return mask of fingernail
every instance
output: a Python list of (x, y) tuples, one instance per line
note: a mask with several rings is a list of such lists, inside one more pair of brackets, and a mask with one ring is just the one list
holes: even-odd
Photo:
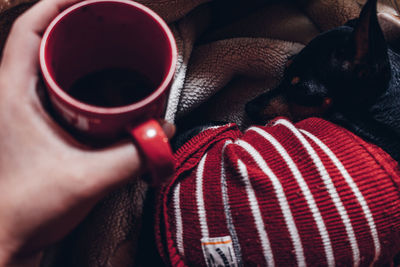
[(166, 121), (164, 123), (163, 121), (161, 127), (162, 125), (163, 130), (167, 136), (168, 138), (172, 138), (176, 131), (176, 129), (175, 125)]

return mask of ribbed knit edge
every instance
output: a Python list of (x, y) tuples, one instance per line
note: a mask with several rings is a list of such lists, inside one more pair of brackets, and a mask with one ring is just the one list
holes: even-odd
[[(203, 154), (209, 147), (221, 140), (234, 140), (238, 138), (242, 135), (236, 124), (231, 123), (223, 126), (208, 129), (195, 136), (187, 142), (174, 154), (175, 164), (175, 172), (171, 180), (158, 191), (158, 200), (156, 205), (155, 232), (158, 251), (166, 264), (182, 267), (186, 265), (183, 258), (179, 254), (173, 240), (167, 211), (168, 197), (168, 192), (171, 192), (171, 188), (178, 182), (178, 178), (183, 173), (197, 166)], [(196, 158), (195, 154), (201, 155)]]

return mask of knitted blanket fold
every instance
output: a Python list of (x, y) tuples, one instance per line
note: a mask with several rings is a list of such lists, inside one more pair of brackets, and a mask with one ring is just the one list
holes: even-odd
[[(253, 97), (274, 87), (281, 77), (287, 58), (295, 54), (314, 37), (320, 32), (341, 25), (350, 19), (357, 17), (364, 0), (268, 0), (235, 1), (229, 0), (136, 0), (152, 8), (167, 21), (173, 32), (178, 46), (178, 64), (167, 107), (166, 118), (183, 126), (190, 123), (195, 124), (199, 121), (224, 121), (235, 122), (242, 127), (248, 126), (244, 112), (244, 104)], [(148, 186), (141, 182), (133, 182), (109, 196), (96, 207), (79, 227), (57, 247), (51, 249), (46, 255), (43, 266), (132, 266), (135, 262), (139, 236), (141, 231), (142, 207)], [(0, 52), (3, 47), (10, 28), (16, 17), (37, 0), (0, 0)], [(399, 40), (400, 32), (400, 22), (396, 16), (397, 12), (391, 7), (390, 0), (384, 0), (379, 7), (381, 24), (389, 41), (395, 42)]]
[(265, 126), (254, 126), (242, 133), (234, 124), (208, 129), (192, 139), (177, 152), (176, 173), (171, 182), (160, 193), (157, 220), (157, 236), (158, 246), (166, 261), (173, 266), (371, 266), (389, 266), (400, 249), (400, 170), (397, 162), (379, 148), (362, 140), (345, 129), (321, 119), (312, 118), (293, 124), (282, 117)]

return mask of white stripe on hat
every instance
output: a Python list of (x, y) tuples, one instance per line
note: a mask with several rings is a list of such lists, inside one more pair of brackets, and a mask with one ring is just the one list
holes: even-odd
[(270, 266), (274, 266), (274, 261), (273, 254), (268, 236), (267, 234), (258, 203), (254, 190), (250, 182), (246, 166), (241, 160), (238, 160), (238, 167), (244, 184), (253, 217), (261, 244), (266, 262)]
[[(294, 125), (288, 121), (283, 119), (279, 119), (279, 120), (275, 122), (275, 125), (280, 124), (284, 126), (290, 130), (298, 139), (302, 144), (311, 158), (319, 173), (338, 212), (345, 227), (346, 233), (349, 240), (355, 239), (355, 235), (350, 219), (337, 191), (333, 182), (317, 153), (310, 144)], [(333, 253), (332, 255), (326, 255), (329, 257), (328, 266), (335, 266), (335, 261)], [(355, 258), (356, 251), (352, 251), (353, 253), (353, 258)]]
[[(284, 217), (285, 221), (287, 227), (293, 243), (295, 244), (294, 240), (301, 240), (291, 212), (290, 207), (287, 200), (282, 186), (279, 180), (273, 172), (269, 167), (259, 152), (252, 146), (248, 143), (242, 140), (239, 140), (234, 143), (245, 149), (252, 157), (255, 161), (259, 167), (270, 179), (274, 188), (279, 204)], [(304, 252), (302, 246), (294, 246), (296, 257), (298, 259), (304, 258)]]
[(233, 221), (231, 212), (231, 208), (229, 202), (228, 188), (226, 178), (224, 163), (225, 150), (228, 145), (232, 144), (232, 140), (227, 140), (224, 144), (221, 153), (221, 191), (222, 199), (224, 210), (226, 221), (227, 228), (232, 239), (233, 248), (234, 250), (237, 261), (239, 267), (243, 266), (242, 262), (242, 258), (241, 249), (239, 241)]
[(203, 177), (205, 162), (207, 157), (206, 153), (202, 158), (198, 166), (196, 174), (196, 194), (197, 208), (199, 219), (202, 238), (206, 238), (209, 237), (208, 224), (207, 226), (206, 212), (203, 193)]
[(173, 202), (175, 211), (176, 231), (176, 241), (178, 249), (179, 254), (183, 257), (184, 256), (183, 235), (183, 227), (181, 210), (180, 205), (180, 183), (178, 183), (175, 188), (174, 191), (173, 198)]
[[(381, 251), (380, 243), (378, 233), (374, 221), (373, 216), (366, 201), (364, 197), (360, 191), (357, 185), (352, 178), (343, 165), (333, 152), (318, 138), (312, 134), (304, 130), (299, 130), (305, 134), (317, 144), (325, 153), (331, 160), (338, 169), (353, 192), (357, 199), (363, 211), (365, 217), (368, 223), (373, 241), (375, 249), (375, 255), (372, 264), (374, 264), (378, 259), (380, 255)], [(360, 260), (358, 255), (358, 265)]]
[[(315, 200), (309, 188), (297, 166), (284, 147), (271, 135), (262, 129), (256, 127), (252, 127), (247, 130), (249, 131), (253, 131), (260, 135), (272, 144), (276, 150), (281, 156), (284, 160), (292, 173), (298, 184), (307, 202), (309, 208), (313, 216), (315, 222), (317, 226), (321, 237), (325, 252), (325, 256), (333, 254), (333, 250), (330, 238), (324, 222)], [(301, 246), (300, 240), (292, 240), (299, 244), (294, 244), (294, 246)], [(298, 263), (302, 262), (305, 266), (305, 259), (297, 259)], [(301, 264), (298, 265), (302, 266)]]

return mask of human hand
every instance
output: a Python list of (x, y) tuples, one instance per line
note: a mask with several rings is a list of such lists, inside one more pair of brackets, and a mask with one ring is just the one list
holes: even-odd
[[(123, 184), (142, 170), (142, 164), (137, 149), (130, 143), (125, 143), (97, 151), (86, 149), (80, 145), (55, 123), (42, 107), (36, 92), (39, 71), (38, 54), (42, 34), (49, 23), (59, 12), (79, 0), (42, 0), (19, 18), (13, 26), (5, 47), (0, 67), (0, 266), (15, 264), (22, 254), (36, 253), (46, 246), (59, 240), (80, 222), (98, 200), (112, 189)], [(169, 124), (163, 124), (164, 130), (169, 137), (173, 135), (174, 127)]]

